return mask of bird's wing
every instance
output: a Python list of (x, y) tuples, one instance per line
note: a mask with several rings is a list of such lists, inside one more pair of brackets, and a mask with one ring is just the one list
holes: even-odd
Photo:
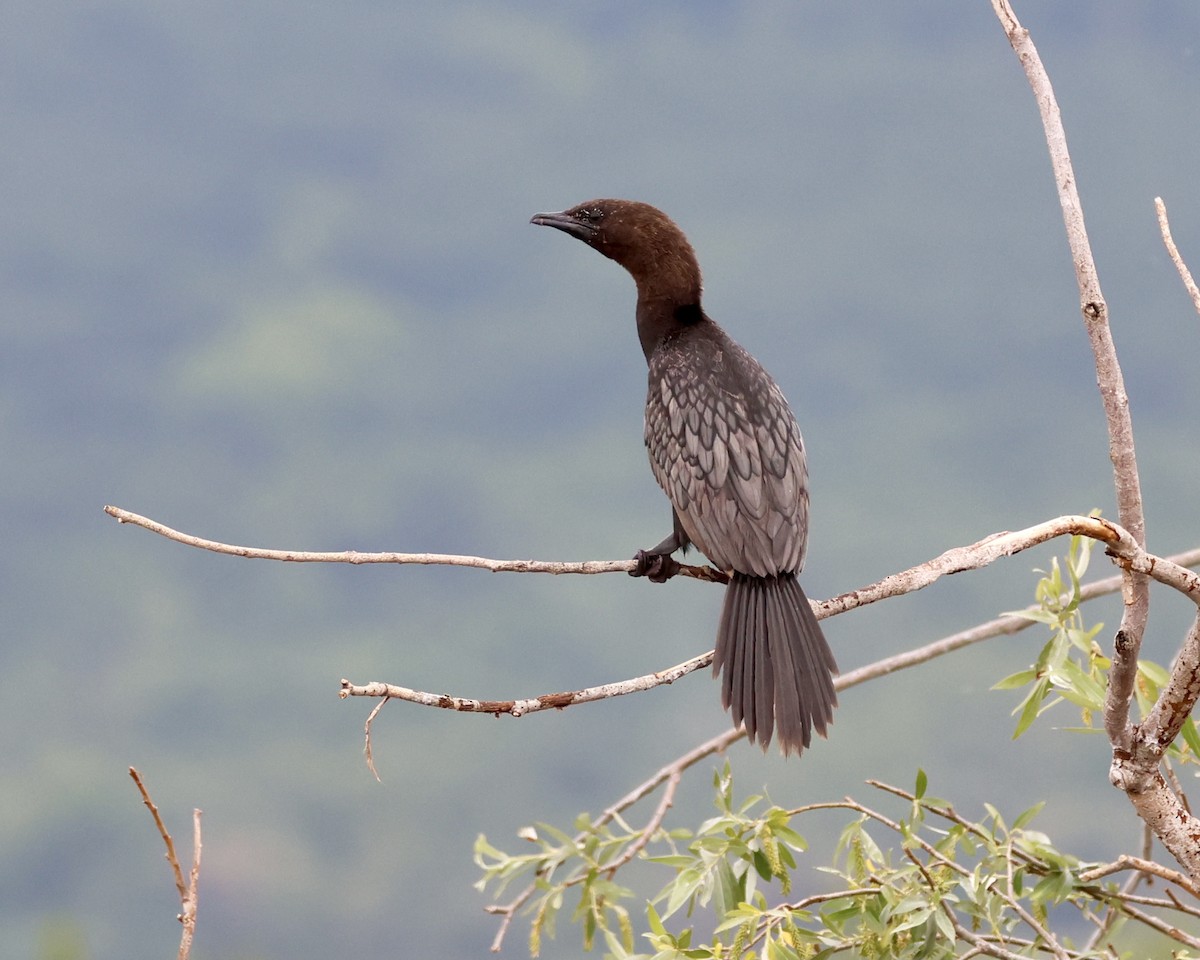
[(729, 369), (714, 369), (712, 356), (701, 362), (682, 362), (668, 357), (652, 365), (645, 420), (645, 439), (655, 477), (667, 495), (694, 544), (719, 567), (760, 576), (799, 571), (803, 565), (807, 536), (808, 491), (805, 455), (800, 430), (779, 388), (750, 355), (731, 344), (715, 360)]

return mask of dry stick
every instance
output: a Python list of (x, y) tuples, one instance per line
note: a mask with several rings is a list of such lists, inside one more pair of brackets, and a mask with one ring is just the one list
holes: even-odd
[(1183, 903), (1173, 891), (1168, 889), (1165, 898), (1161, 898), (1142, 895), (1133, 895), (1120, 892), (1110, 895), (1119, 901), (1151, 906), (1166, 910), (1171, 910), (1195, 917), (1200, 917), (1200, 908)]
[(371, 733), (373, 722), (386, 704), (389, 698), (385, 696), (379, 702), (371, 711), (364, 725), (364, 756), (369, 770), (375, 777), (378, 782), (382, 782), (373, 760)]
[[(1200, 881), (1200, 820), (1190, 815), (1158, 770), (1162, 757), (1162, 738), (1175, 726), (1174, 719), (1191, 711), (1200, 692), (1200, 622), (1191, 632), (1172, 672), (1172, 683), (1161, 692), (1151, 717), (1156, 724), (1147, 737), (1130, 723), (1129, 710), (1149, 604), (1148, 583), (1142, 571), (1129, 566), (1124, 594), (1125, 610), (1116, 638), (1105, 705), (1105, 730), (1114, 748), (1109, 780), (1125, 792), (1140, 818), (1151, 826), (1172, 855), (1196, 880)], [(1017, 19), (1008, 0), (993, 0), (993, 7), (1023, 67), (1039, 105), (1081, 296), (1082, 309), (1096, 364), (1098, 382), (1106, 414), (1120, 522), (1141, 547), (1145, 545), (1145, 526), (1128, 402), (1088, 241), (1060, 115), (1049, 80), (1028, 32)]]
[[(338, 551), (306, 551), (251, 547), (222, 543), (181, 532), (156, 521), (115, 506), (106, 505), (103, 512), (123, 523), (135, 525), (179, 543), (212, 552), (245, 558), (302, 563), (397, 564), (466, 566), (496, 572), (570, 574), (599, 574), (631, 571), (637, 566), (635, 560), (564, 562), (525, 560), (500, 560), (469, 556), (423, 553)], [(681, 565), (681, 574), (698, 579), (728, 582), (728, 575), (709, 567)]]
[(130, 767), (129, 772), (140, 792), (145, 806), (149, 809), (166, 847), (166, 857), (172, 869), (181, 904), (181, 912), (178, 918), (184, 926), (178, 956), (179, 960), (187, 960), (194, 937), (198, 899), (198, 882), (201, 858), (201, 812), (198, 808), (193, 810), (193, 860), (188, 884), (185, 884), (173, 841), (136, 768)]
[[(1028, 31), (1020, 24), (1008, 0), (993, 0), (994, 10), (1026, 74), (1039, 107), (1081, 298), (1081, 308), (1094, 356), (1100, 392), (1106, 416), (1120, 522), (1140, 546), (1145, 546), (1145, 525), (1128, 400), (1108, 321), (1108, 313), (1090, 246), (1059, 108), (1048, 76)], [(1130, 571), (1125, 592), (1125, 611), (1117, 634), (1105, 710), (1105, 729), (1114, 748), (1127, 746), (1132, 735), (1128, 715), (1136, 674), (1137, 660), (1148, 614), (1149, 598), (1148, 581)]]
[(1165, 205), (1161, 197), (1156, 197), (1154, 201), (1161, 235), (1168, 254), (1176, 268), (1197, 312), (1200, 313), (1200, 290), (1197, 286), (1190, 271), (1180, 254), (1172, 237)]
[(1183, 874), (1166, 866), (1144, 858), (1122, 855), (1116, 861), (1093, 868), (1079, 874), (1079, 881), (1089, 883), (1125, 870), (1132, 870), (1142, 874), (1150, 874), (1179, 886), (1194, 897), (1200, 899), (1200, 888)]
[(1122, 908), (1130, 917), (1168, 937), (1195, 949), (1200, 947), (1200, 939), (1187, 933), (1176, 926), (1168, 923), (1153, 915), (1137, 909), (1127, 902), (1122, 904)]
[(201, 863), (202, 844), (201, 827), (202, 811), (198, 808), (193, 808), (193, 861), (189, 876), (188, 898), (183, 908), (182, 922), (184, 927), (178, 960), (188, 960), (195, 932), (196, 916), (198, 904), (198, 882)]

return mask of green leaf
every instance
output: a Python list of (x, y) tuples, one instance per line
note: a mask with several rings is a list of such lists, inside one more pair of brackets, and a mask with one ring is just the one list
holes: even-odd
[(714, 908), (718, 915), (723, 915), (735, 909), (745, 898), (744, 886), (737, 878), (727, 859), (722, 858), (717, 862)]
[(1018, 830), (1023, 828), (1037, 816), (1045, 806), (1045, 801), (1040, 801), (1020, 814), (1015, 820), (1013, 824), (1013, 829)]
[(1138, 672), (1160, 689), (1168, 684), (1170, 680), (1170, 675), (1168, 671), (1160, 665), (1152, 661), (1144, 660), (1138, 660)]
[(1195, 757), (1200, 759), (1200, 734), (1192, 718), (1189, 717), (1184, 723), (1181, 732), (1185, 742)]
[(1022, 687), (1036, 680), (1038, 675), (1036, 670), (1028, 669), (1011, 674), (996, 683), (990, 688), (993, 690), (1006, 690)]
[(1035, 684), (1020, 706), (1020, 715), (1012, 739), (1017, 739), (1024, 733), (1038, 716), (1043, 702), (1050, 689), (1049, 679), (1043, 678)]
[(921, 799), (925, 794), (927, 786), (927, 775), (923, 769), (918, 768), (914, 793), (917, 799)]
[(650, 902), (646, 907), (648, 924), (652, 933), (657, 936), (664, 937), (668, 935), (666, 930), (658, 913)]

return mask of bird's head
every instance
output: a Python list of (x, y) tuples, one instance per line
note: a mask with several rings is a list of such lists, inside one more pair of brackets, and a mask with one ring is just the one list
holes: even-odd
[(531, 220), (532, 224), (550, 226), (579, 239), (624, 267), (634, 278), (643, 297), (654, 296), (699, 303), (701, 276), (695, 254), (683, 231), (663, 212), (646, 203), (617, 199), (597, 199), (582, 203), (561, 212), (536, 214)]

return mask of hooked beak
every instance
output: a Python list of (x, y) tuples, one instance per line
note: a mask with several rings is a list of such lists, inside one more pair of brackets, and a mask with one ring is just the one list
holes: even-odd
[(594, 225), (582, 222), (564, 211), (562, 212), (538, 213), (531, 218), (530, 223), (537, 225), (549, 226), (560, 230), (578, 239), (587, 242), (594, 238), (597, 231)]

